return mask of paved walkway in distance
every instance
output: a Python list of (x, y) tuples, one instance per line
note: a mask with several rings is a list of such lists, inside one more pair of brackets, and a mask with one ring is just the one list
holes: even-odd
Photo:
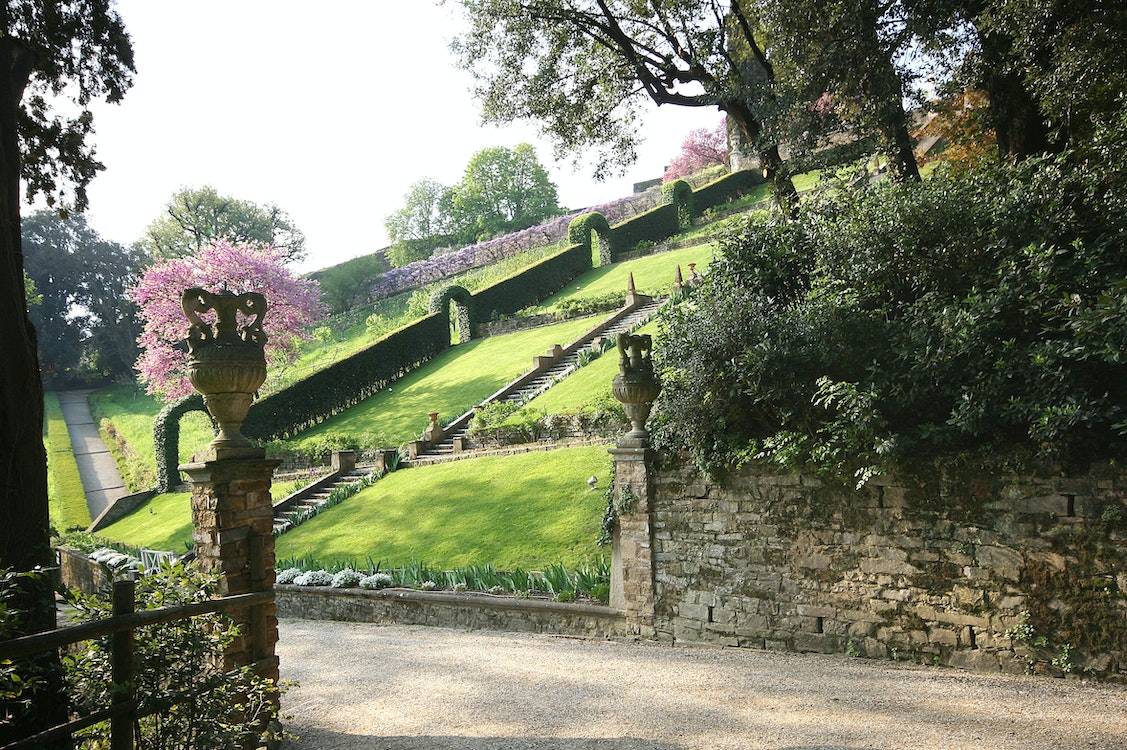
[(90, 411), (87, 398), (91, 390), (58, 391), (58, 398), (63, 415), (66, 422), (91, 518), (96, 519), (104, 509), (117, 499), (130, 493), (124, 484), (112, 455), (103, 441)]
[(287, 729), (300, 736), (284, 746), (296, 750), (732, 750), (1124, 750), (1127, 746), (1127, 688), (1070, 680), (992, 675), (834, 656), (596, 641), (533, 635), (285, 619), (279, 646), (282, 677), (300, 681), (282, 700)]

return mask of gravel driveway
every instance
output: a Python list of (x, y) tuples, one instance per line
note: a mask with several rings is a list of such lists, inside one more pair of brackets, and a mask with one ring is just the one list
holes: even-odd
[(281, 623), (282, 676), (302, 682), (283, 701), (289, 729), (301, 737), (286, 747), (307, 749), (414, 750), (433, 749), (672, 750), (676, 749), (865, 750), (900, 748), (908, 750), (1127, 749), (1127, 688), (1078, 681), (977, 674), (832, 656), (592, 641), (547, 636), (293, 620)]

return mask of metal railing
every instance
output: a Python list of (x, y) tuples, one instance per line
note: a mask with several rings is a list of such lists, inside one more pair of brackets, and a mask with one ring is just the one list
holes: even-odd
[(70, 737), (76, 732), (108, 720), (110, 724), (110, 750), (134, 750), (133, 727), (137, 720), (160, 711), (171, 705), (191, 700), (200, 688), (172, 696), (146, 706), (134, 695), (134, 650), (133, 631), (142, 627), (167, 623), (208, 614), (251, 607), (273, 601), (273, 591), (264, 591), (230, 596), (197, 603), (136, 612), (134, 580), (115, 580), (112, 590), (112, 617), (24, 636), (0, 643), (0, 659), (16, 659), (59, 649), (72, 644), (111, 635), (111, 705), (4, 745), (0, 750), (13, 750), (39, 747), (48, 742)]

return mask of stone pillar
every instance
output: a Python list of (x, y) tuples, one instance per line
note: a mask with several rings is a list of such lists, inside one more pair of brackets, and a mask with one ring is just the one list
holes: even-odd
[(652, 506), (653, 496), (650, 475), (653, 452), (647, 448), (617, 447), (610, 450), (614, 463), (614, 490), (619, 513), (618, 522), (613, 534), (611, 585), (611, 605), (624, 611), (629, 632), (644, 638), (652, 638), (655, 634), (655, 584)]
[[(178, 468), (188, 476), (192, 491), (191, 501), (197, 562), (203, 571), (219, 575), (219, 595), (226, 596), (263, 591), (272, 592), (275, 580), (275, 553), (271, 496), (271, 480), (278, 461), (254, 454), (257, 449), (245, 449), (240, 457), (214, 458), (214, 452), (201, 461), (182, 465)], [(278, 680), (278, 661), (275, 651), (278, 635), (276, 607), (272, 599), (267, 603), (228, 612), (240, 627), (243, 636), (230, 646), (225, 656), (225, 669), (257, 663), (258, 673), (264, 677)]]
[(354, 470), (357, 462), (356, 457), (356, 452), (351, 450), (331, 451), (331, 467), (334, 472), (339, 473), (347, 473)]

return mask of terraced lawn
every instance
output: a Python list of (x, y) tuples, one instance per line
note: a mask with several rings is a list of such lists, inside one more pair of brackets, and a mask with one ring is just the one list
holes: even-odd
[(701, 272), (713, 258), (715, 246), (712, 242), (700, 245), (654, 254), (593, 269), (571, 282), (563, 289), (536, 307), (535, 312), (548, 312), (554, 310), (562, 301), (593, 298), (617, 292), (625, 295), (629, 275), (633, 272), (636, 288), (643, 293), (654, 293), (668, 290), (674, 282), (676, 265), (680, 265), (687, 279), (689, 262), (696, 262)]
[[(119, 451), (114, 441), (103, 432), (103, 438), (113, 453), (120, 473), (131, 490), (139, 491), (153, 487), (156, 482), (153, 434), (153, 422), (164, 403), (133, 385), (114, 385), (92, 393), (88, 399), (95, 420), (108, 419), (129, 448)], [(179, 454), (180, 461), (184, 462), (210, 442), (213, 436), (210, 422), (203, 412), (191, 412), (181, 419)]]
[(577, 338), (596, 324), (599, 317), (578, 319), (504, 335), (475, 340), (452, 347), (388, 388), (300, 435), (294, 442), (301, 444), (332, 434), (359, 435), (369, 433), (379, 435), (390, 447), (414, 439), (426, 428), (429, 411), (439, 411), (441, 421), (448, 421), (480, 402), (504, 385), (532, 367), (532, 357), (543, 353), (552, 345), (558, 343), (564, 345)]
[(190, 493), (164, 493), (156, 496), (130, 514), (97, 532), (99, 536), (138, 547), (182, 553), (186, 550), (186, 545), (192, 541), (192, 529)]
[(47, 454), (49, 518), (52, 525), (60, 532), (76, 527), (87, 528), (91, 520), (69, 433), (56, 394), (48, 391), (45, 395), (45, 415), (44, 446)]
[[(371, 487), (277, 538), (278, 560), (313, 556), (319, 565), (354, 560), (362, 564), (368, 557), (398, 567), (414, 560), (441, 567), (491, 563), (502, 569), (540, 569), (556, 561), (573, 567), (601, 554), (596, 542), (604, 501), (603, 489), (610, 481), (610, 460), (605, 446), (591, 446), (505, 456), (485, 457), (406, 469), (390, 474)], [(598, 488), (591, 491), (586, 482), (591, 475), (598, 477)]]
[[(524, 405), (517, 413), (539, 412), (545, 414), (556, 414), (582, 412), (586, 407), (591, 406), (601, 399), (613, 397), (611, 383), (618, 370), (618, 353), (613, 348)], [(654, 319), (634, 333), (655, 335), (660, 329), (660, 322)], [(515, 415), (509, 419), (515, 421), (519, 418)]]

